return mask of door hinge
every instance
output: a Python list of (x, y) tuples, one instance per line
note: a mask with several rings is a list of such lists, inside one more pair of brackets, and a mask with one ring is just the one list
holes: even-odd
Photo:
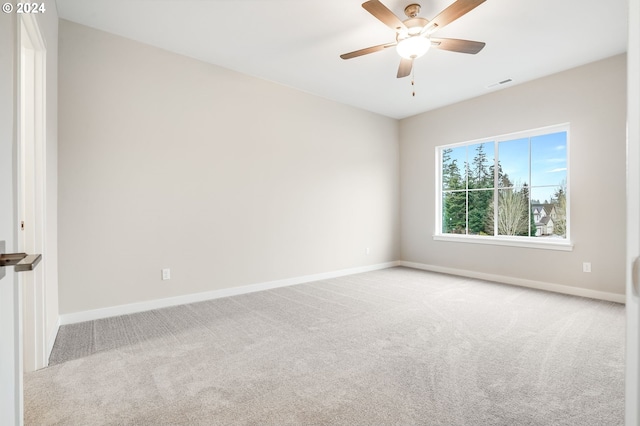
[(639, 296), (640, 292), (640, 258), (636, 257), (632, 263), (631, 279), (632, 291), (633, 296)]

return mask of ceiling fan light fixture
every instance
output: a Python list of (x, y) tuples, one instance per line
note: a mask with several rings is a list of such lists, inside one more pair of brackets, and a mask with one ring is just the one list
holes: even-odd
[(437, 38), (431, 39), (431, 34), (437, 30), (442, 28), (474, 9), (487, 0), (456, 0), (430, 21), (425, 18), (419, 17), (420, 5), (416, 3), (412, 3), (405, 8), (405, 14), (409, 18), (403, 21), (397, 16), (379, 0), (368, 0), (361, 4), (365, 10), (396, 33), (396, 42), (388, 43), (361, 49), (340, 55), (341, 59), (349, 59), (384, 50), (396, 44), (397, 53), (402, 57), (396, 77), (401, 78), (412, 75), (414, 59), (421, 57), (433, 46), (441, 50), (470, 54), (475, 54), (484, 48), (486, 43), (468, 40), (445, 38)]
[(399, 41), (396, 48), (399, 55), (404, 58), (409, 59), (413, 59), (418, 58), (422, 56), (430, 49), (431, 43), (429, 39), (425, 37), (419, 36), (412, 36)]

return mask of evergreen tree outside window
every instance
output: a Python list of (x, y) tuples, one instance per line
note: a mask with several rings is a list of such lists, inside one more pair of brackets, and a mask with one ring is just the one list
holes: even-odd
[(568, 159), (569, 125), (565, 124), (476, 141), (438, 147), (436, 151), (439, 165), (437, 199), (438, 209), (436, 235), (469, 236), (491, 239), (538, 240), (568, 241), (569, 235), (568, 204)]

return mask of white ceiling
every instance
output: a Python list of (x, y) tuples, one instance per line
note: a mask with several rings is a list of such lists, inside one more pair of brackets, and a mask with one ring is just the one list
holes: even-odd
[[(339, 59), (340, 54), (375, 45), (395, 41), (395, 33), (361, 7), (361, 0), (57, 0), (59, 17), (204, 61), (394, 118), (403, 118), (490, 92), (489, 85), (510, 78), (514, 81), (500, 87), (506, 87), (625, 52), (627, 43), (627, 0), (489, 0), (436, 33), (437, 37), (459, 38), (486, 42), (486, 47), (475, 56), (433, 49), (414, 62), (416, 96), (412, 96), (411, 77), (396, 79), (396, 73), (400, 58), (393, 48), (349, 60)], [(422, 6), (421, 16), (431, 20), (454, 0), (417, 0)], [(405, 18), (404, 7), (416, 0), (382, 0), (398, 17)]]

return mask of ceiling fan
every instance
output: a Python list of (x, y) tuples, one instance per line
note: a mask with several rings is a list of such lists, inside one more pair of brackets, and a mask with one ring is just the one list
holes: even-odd
[(457, 0), (445, 9), (431, 21), (417, 16), (420, 12), (420, 4), (410, 4), (403, 10), (409, 19), (402, 21), (382, 3), (377, 0), (369, 0), (362, 4), (362, 7), (383, 23), (396, 32), (396, 41), (362, 49), (340, 55), (341, 59), (349, 59), (376, 52), (395, 46), (399, 54), (402, 58), (398, 69), (397, 78), (401, 78), (410, 75), (413, 65), (413, 60), (425, 54), (431, 47), (461, 53), (476, 54), (486, 46), (484, 42), (456, 39), (430, 37), (433, 33), (464, 15), (487, 0)]

